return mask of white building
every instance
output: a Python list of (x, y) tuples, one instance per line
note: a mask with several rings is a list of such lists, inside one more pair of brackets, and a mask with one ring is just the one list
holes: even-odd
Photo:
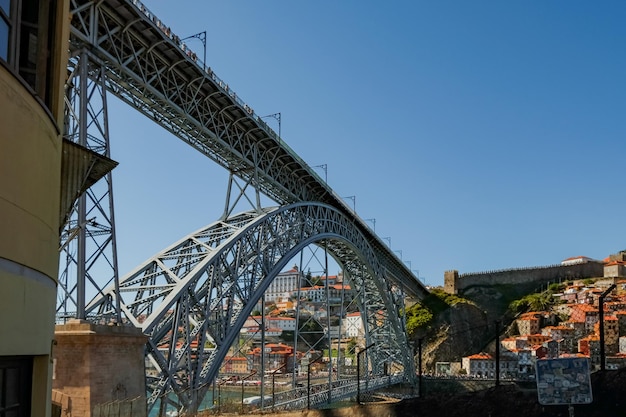
[(279, 329), (282, 331), (295, 331), (296, 327), (296, 319), (289, 317), (273, 317), (265, 316), (264, 321), (262, 316), (250, 316), (246, 321), (243, 326), (243, 328), (259, 328), (263, 322), (266, 329), (272, 328), (273, 329)]
[(345, 336), (350, 338), (354, 337), (356, 338), (360, 338), (364, 337), (364, 329), (362, 317), (360, 312), (356, 312), (352, 313), (348, 313), (342, 322), (343, 328), (343, 332)]
[(293, 268), (277, 275), (268, 288), (265, 293), (265, 298), (266, 302), (276, 302), (283, 298), (287, 297), (291, 294), (296, 291), (301, 284), (301, 274), (296, 265)]
[(584, 256), (577, 256), (575, 257), (571, 257), (566, 259), (561, 262), (561, 265), (565, 266), (568, 265), (573, 265), (587, 263), (593, 261), (594, 261), (594, 259)]

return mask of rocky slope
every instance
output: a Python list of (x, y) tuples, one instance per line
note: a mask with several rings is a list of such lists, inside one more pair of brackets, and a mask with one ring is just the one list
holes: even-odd
[[(434, 372), (434, 363), (439, 362), (447, 362), (460, 361), (462, 357), (483, 351), (493, 353), (496, 333), (496, 321), (501, 334), (511, 324), (513, 318), (508, 309), (510, 303), (514, 300), (518, 299), (531, 292), (533, 288), (520, 286), (502, 286), (471, 287), (462, 295), (466, 302), (457, 302), (442, 309), (442, 302), (437, 303), (436, 309), (439, 310), (429, 324), (417, 330), (412, 338), (416, 347), (419, 339), (422, 339), (422, 368), (424, 372)], [(433, 304), (432, 300), (426, 303)]]
[(469, 303), (460, 303), (452, 306), (436, 316), (433, 321), (427, 328), (419, 330), (415, 335), (415, 342), (422, 338), (422, 366), (424, 372), (434, 372), (435, 362), (444, 362), (459, 361), (461, 357), (482, 350), (493, 334), (493, 325), (489, 324), (486, 313), (477, 306)]

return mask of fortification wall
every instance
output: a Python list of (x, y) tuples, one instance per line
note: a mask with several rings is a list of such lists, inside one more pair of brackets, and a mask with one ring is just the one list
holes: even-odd
[(449, 293), (456, 294), (462, 293), (467, 288), (478, 285), (482, 286), (526, 284), (533, 283), (541, 284), (551, 282), (551, 283), (567, 280), (601, 277), (604, 275), (603, 264), (599, 262), (588, 262), (584, 263), (571, 265), (557, 265), (500, 270), (472, 273), (459, 274), (457, 270), (447, 271), (444, 274), (444, 290)]

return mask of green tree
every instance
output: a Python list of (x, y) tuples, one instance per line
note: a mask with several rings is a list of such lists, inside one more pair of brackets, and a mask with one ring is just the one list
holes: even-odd
[(353, 356), (355, 353), (355, 349), (357, 345), (356, 339), (354, 337), (350, 339), (347, 344), (347, 354)]
[(544, 291), (546, 292), (529, 294), (518, 300), (513, 301), (510, 305), (511, 309), (516, 312), (519, 313), (527, 311), (545, 311), (555, 304), (555, 300), (551, 291)]
[(430, 294), (420, 302), (406, 309), (406, 324), (408, 336), (412, 337), (418, 329), (427, 327), (433, 321), (434, 317), (451, 307), (460, 303), (471, 303), (470, 301), (456, 295), (447, 293), (441, 289), (433, 289)]

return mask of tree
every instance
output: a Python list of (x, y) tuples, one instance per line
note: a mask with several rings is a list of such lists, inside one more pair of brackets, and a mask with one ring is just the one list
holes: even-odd
[(355, 349), (357, 345), (357, 342), (355, 338), (354, 337), (350, 339), (347, 344), (347, 354), (350, 355), (354, 355), (355, 353)]

